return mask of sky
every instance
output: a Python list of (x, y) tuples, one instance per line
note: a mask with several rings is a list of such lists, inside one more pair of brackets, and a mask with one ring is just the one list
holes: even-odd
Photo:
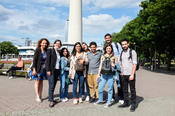
[[(25, 41), (25, 38), (29, 38), (36, 43), (42, 37), (48, 38), (49, 42), (54, 42), (54, 40), (59, 39), (64, 42), (65, 41), (66, 25), (66, 21), (69, 17), (69, 0), (0, 0), (0, 42), (5, 41), (10, 41), (17, 45), (24, 45)], [(120, 32), (120, 31), (125, 24), (135, 18), (139, 12), (140, 8), (139, 5), (142, 0), (82, 0), (83, 26), (83, 42), (89, 43), (89, 42), (93, 41), (97, 42), (98, 45), (103, 44), (105, 34), (108, 33)]]

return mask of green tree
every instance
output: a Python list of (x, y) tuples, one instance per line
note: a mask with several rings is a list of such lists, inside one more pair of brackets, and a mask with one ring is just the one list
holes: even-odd
[[(170, 68), (172, 59), (175, 58), (175, 44), (174, 46), (175, 41), (174, 36), (175, 38), (175, 31), (174, 33), (175, 27), (175, 0), (146, 0), (142, 2), (141, 1), (140, 7), (142, 7), (137, 17), (131, 21), (126, 24), (119, 33), (113, 33), (113, 41), (121, 41), (121, 39), (126, 38), (130, 40), (131, 42), (131, 47), (135, 47), (132, 45), (135, 43), (139, 49), (137, 49), (137, 51), (140, 55), (141, 56), (151, 59), (151, 63), (152, 63), (152, 59), (155, 57), (159, 59), (159, 63), (160, 63), (160, 59), (164, 58), (165, 59), (168, 66), (168, 68)], [(166, 57), (162, 57), (162, 55), (164, 56)]]
[(12, 43), (8, 41), (3, 41), (5, 42), (1, 42), (0, 45), (1, 51), (1, 55), (10, 54), (18, 54), (18, 50), (17, 47), (15, 47)]

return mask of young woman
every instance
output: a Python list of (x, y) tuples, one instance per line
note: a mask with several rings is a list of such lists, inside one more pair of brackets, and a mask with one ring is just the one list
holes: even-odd
[(32, 74), (34, 75), (33, 78), (35, 80), (35, 84), (36, 100), (37, 102), (41, 102), (42, 96), (43, 84), (43, 80), (46, 79), (46, 75), (45, 62), (47, 56), (46, 51), (47, 53), (47, 48), (48, 48), (50, 44), (48, 40), (45, 38), (41, 38), (38, 42), (36, 52), (35, 50), (33, 61), (33, 67), (32, 65), (33, 72)]
[(61, 48), (62, 44), (60, 40), (55, 40), (54, 45), (54, 47), (48, 50), (47, 54), (46, 67), (48, 79), (49, 85), (49, 100), (50, 102), (49, 107), (53, 107), (55, 105), (54, 102), (54, 97), (53, 99), (54, 92), (58, 77), (60, 76), (60, 53), (59, 49)]
[(70, 63), (69, 56), (69, 52), (67, 48), (62, 48), (61, 53), (61, 69), (60, 84), (60, 97), (61, 101), (66, 102), (68, 101), (68, 88), (70, 83), (68, 75), (69, 75)]
[[(73, 99), (74, 97), (73, 103), (76, 104), (77, 104), (79, 100), (79, 101), (79, 103), (83, 103), (82, 102), (82, 98), (83, 90), (84, 79), (86, 76), (86, 66), (88, 62), (87, 54), (84, 52), (83, 51), (82, 47), (80, 42), (76, 42), (78, 43), (75, 43), (72, 53), (70, 64), (70, 67), (69, 76), (72, 80), (73, 78)], [(78, 99), (77, 92), (77, 85), (79, 80), (79, 98), (80, 99)]]
[(115, 74), (114, 70), (115, 66), (115, 57), (114, 57), (112, 45), (108, 44), (105, 47), (105, 51), (103, 56), (102, 54), (101, 61), (98, 73), (98, 79), (99, 85), (98, 89), (99, 99), (95, 104), (99, 104), (104, 103), (103, 98), (103, 90), (107, 81), (108, 84), (108, 98), (107, 102), (105, 106), (106, 108), (110, 106), (111, 104), (113, 89), (113, 81), (114, 83), (113, 75)]
[[(89, 102), (90, 98), (90, 92), (88, 83), (87, 79), (87, 75), (84, 81), (85, 85), (84, 87), (84, 83), (83, 86), (83, 96), (85, 96), (85, 87), (86, 85), (86, 96), (85, 101)], [(85, 53), (86, 51), (87, 55), (89, 51), (90, 51), (87, 44), (84, 42), (82, 43), (82, 47)], [(86, 65), (86, 66), (88, 70), (88, 65)]]

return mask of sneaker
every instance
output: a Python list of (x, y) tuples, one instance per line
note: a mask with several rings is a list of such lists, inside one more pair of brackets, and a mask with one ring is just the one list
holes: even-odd
[(73, 99), (73, 104), (78, 104), (78, 99)]
[(111, 106), (111, 102), (109, 105), (109, 103), (105, 103), (107, 104), (103, 107), (105, 108), (109, 108)]
[(40, 98), (38, 97), (37, 96), (36, 100), (39, 104), (40, 103), (42, 102)]
[(119, 100), (120, 105), (121, 104), (124, 104), (124, 100)]
[(90, 97), (88, 96), (87, 95), (85, 101), (88, 102), (89, 102)]
[(60, 101), (63, 102), (64, 102), (64, 98), (61, 98)]
[(85, 100), (85, 95), (82, 95), (82, 100)]
[(91, 103), (95, 102), (95, 98), (90, 98), (89, 103)]
[(54, 107), (55, 103), (54, 105), (54, 102), (50, 102), (49, 105), (50, 108)]
[(60, 101), (64, 102), (67, 102), (68, 100), (68, 98), (65, 98)]
[(13, 79), (15, 77), (11, 76), (10, 75), (9, 79)]
[(27, 79), (30, 81), (33, 79), (31, 78)]
[(124, 101), (124, 104), (118, 106), (119, 108), (123, 108), (131, 106), (128, 104), (130, 103), (125, 103)]
[(2, 74), (7, 74), (7, 72), (2, 72)]
[(115, 102), (115, 100), (116, 99), (112, 98), (111, 103)]
[(66, 96), (66, 98), (64, 98), (64, 101), (67, 102), (69, 100)]
[(79, 99), (79, 103), (82, 103), (83, 101), (81, 96)]
[(94, 105), (103, 104), (104, 102), (105, 101), (101, 102), (99, 100), (95, 102)]

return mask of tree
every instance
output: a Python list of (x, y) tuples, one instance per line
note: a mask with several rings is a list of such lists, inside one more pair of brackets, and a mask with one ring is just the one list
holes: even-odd
[(152, 65), (152, 60), (158, 57), (159, 61), (159, 64), (162, 57), (162, 56), (166, 56), (164, 57), (163, 57), (167, 64), (169, 69), (170, 69), (171, 64), (171, 60), (175, 57), (175, 44), (174, 46), (175, 41), (174, 36), (175, 38), (175, 31), (174, 33), (175, 27), (175, 0), (146, 0), (141, 2), (140, 7), (142, 7), (137, 17), (131, 21), (126, 24), (119, 33), (114, 33), (112, 34), (113, 38), (113, 41), (120, 41), (124, 38), (130, 39), (131, 43), (131, 47), (134, 47), (134, 43), (138, 47), (137, 52), (140, 54), (138, 55), (147, 58), (145, 59), (149, 58)]
[(10, 54), (18, 54), (18, 50), (17, 47), (15, 47), (12, 43), (8, 41), (3, 41), (5, 42), (1, 42), (0, 45), (1, 51), (1, 55)]

